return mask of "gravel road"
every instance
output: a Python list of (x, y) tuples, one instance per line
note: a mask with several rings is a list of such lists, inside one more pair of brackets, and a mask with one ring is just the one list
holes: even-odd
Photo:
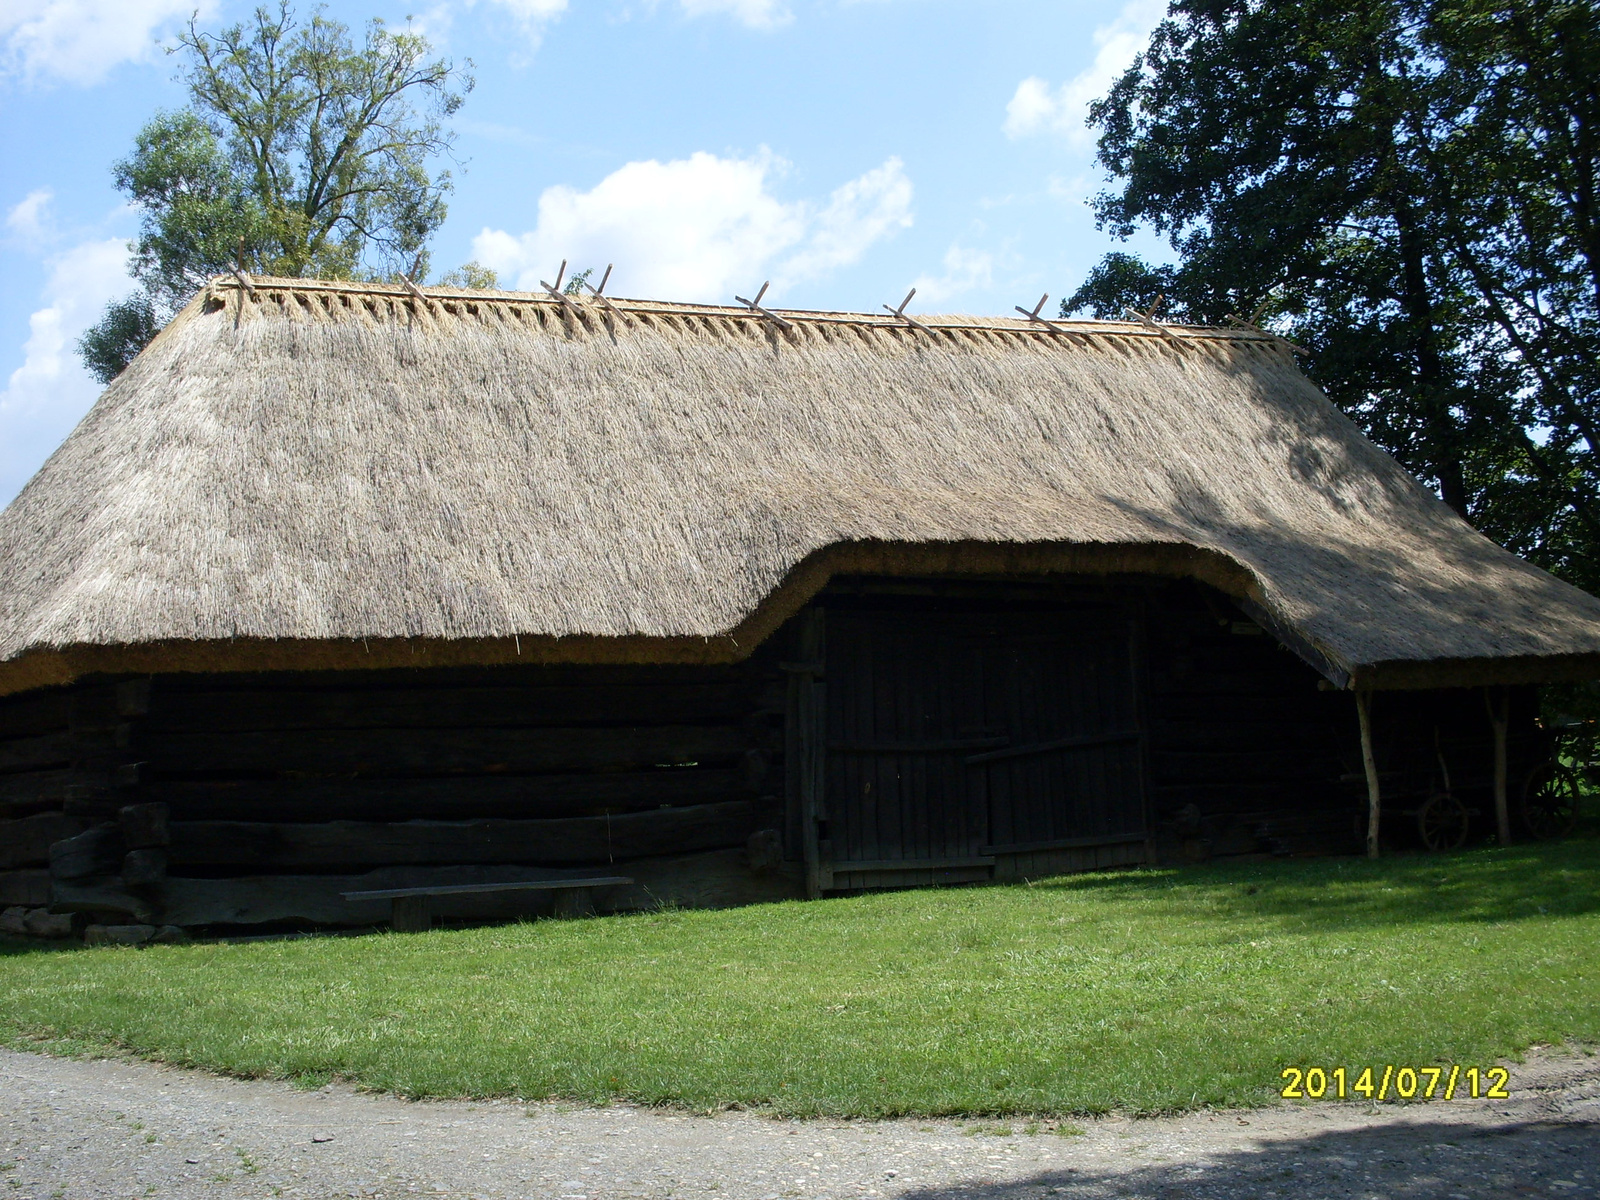
[(484, 1198), (751, 1200), (881, 1197), (894, 1200), (1142, 1197), (1437, 1198), (1600, 1196), (1600, 1057), (1533, 1056), (1512, 1072), (1512, 1100), (1396, 1105), (1321, 1104), (1154, 1119), (1105, 1118), (1078, 1122), (1082, 1134), (1029, 1132), (1025, 1121), (784, 1122), (741, 1112), (702, 1116), (622, 1106), (597, 1109), (513, 1102), (410, 1102), (335, 1085), (311, 1093), (277, 1082), (239, 1081), (133, 1061), (82, 1061), (0, 1050), (0, 1200), (158, 1197), (260, 1200), (265, 1197)]

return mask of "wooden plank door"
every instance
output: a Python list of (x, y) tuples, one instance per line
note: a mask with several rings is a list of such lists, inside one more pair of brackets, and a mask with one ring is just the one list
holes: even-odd
[(973, 801), (987, 809), (990, 838), (983, 854), (1027, 854), (1141, 840), (1145, 835), (1143, 748), (1133, 662), (1133, 631), (1125, 613), (1107, 608), (1022, 617), (994, 647), (994, 683), (985, 698), (990, 721), (1009, 735), (1007, 746), (966, 756)]
[(990, 876), (996, 855), (1143, 835), (1141, 756), (1127, 617), (1109, 608), (1032, 614), (829, 610), (825, 651), (827, 698), (821, 718), (826, 749), (817, 779), (821, 876), (817, 886), (826, 890), (980, 880)]

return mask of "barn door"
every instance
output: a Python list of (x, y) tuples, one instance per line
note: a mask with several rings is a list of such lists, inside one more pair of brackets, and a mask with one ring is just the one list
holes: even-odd
[(1142, 743), (1132, 661), (1132, 633), (1126, 615), (1111, 608), (1074, 612), (1068, 621), (1056, 616), (1032, 615), (1015, 621), (1008, 635), (994, 647), (984, 701), (992, 723), (1006, 731), (1006, 745), (966, 756), (970, 794), (988, 815), (988, 855), (1033, 854), (1144, 839)]
[(997, 856), (1143, 836), (1141, 757), (1127, 617), (1110, 608), (1043, 613), (976, 613), (828, 610), (825, 654), (826, 699), (815, 719), (823, 749), (816, 771), (817, 884), (823, 890), (972, 881), (991, 877)]

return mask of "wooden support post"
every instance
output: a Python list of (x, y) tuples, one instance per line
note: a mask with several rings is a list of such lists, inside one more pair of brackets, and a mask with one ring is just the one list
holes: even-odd
[(392, 925), (395, 932), (423, 932), (432, 929), (433, 919), (431, 897), (424, 895), (419, 896), (397, 896), (392, 901)]
[(592, 889), (588, 887), (557, 888), (552, 891), (555, 916), (562, 918), (577, 918), (595, 915)]
[(1494, 797), (1498, 843), (1503, 846), (1511, 844), (1512, 838), (1507, 791), (1508, 765), (1509, 689), (1485, 688), (1485, 696), (1494, 735), (1493, 759), (1494, 781)]
[(1373, 745), (1371, 713), (1371, 691), (1356, 691), (1356, 699), (1360, 728), (1361, 746), (1368, 793), (1368, 827), (1366, 841), (1368, 858), (1376, 859), (1379, 855), (1381, 790)]

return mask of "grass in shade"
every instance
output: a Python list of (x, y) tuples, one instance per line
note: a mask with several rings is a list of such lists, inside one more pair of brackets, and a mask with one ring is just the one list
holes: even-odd
[(65, 1049), (107, 1047), (232, 1074), (321, 1082), (335, 1076), (411, 1096), (487, 1096), (759, 1107), (778, 1113), (864, 1116), (1154, 1111), (1268, 1101), (1286, 1065), (1486, 1063), (1539, 1043), (1600, 1043), (1600, 838), (1379, 860), (1302, 860), (1076, 876), (1025, 885), (904, 892), (710, 912), (683, 911), (408, 934), (138, 948), (40, 949), (10, 943), (0, 955), (0, 1040)]

